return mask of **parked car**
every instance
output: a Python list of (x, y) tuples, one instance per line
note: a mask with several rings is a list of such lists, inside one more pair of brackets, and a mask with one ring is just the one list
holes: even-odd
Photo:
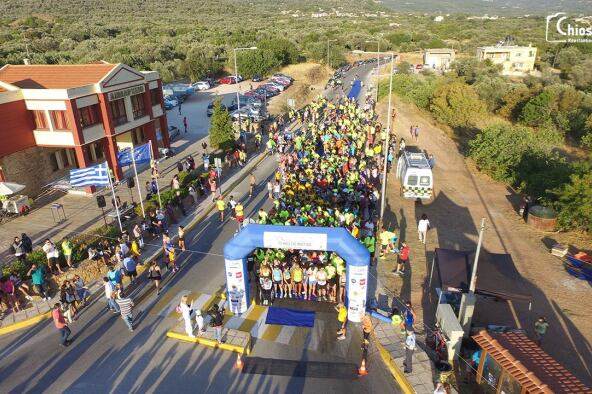
[(164, 106), (165, 110), (169, 110), (175, 107), (174, 106), (169, 100), (164, 100)]
[(264, 78), (259, 74), (254, 74), (251, 79), (252, 79), (253, 82), (260, 82), (264, 80)]
[(241, 109), (239, 110), (233, 111), (230, 115), (233, 120), (238, 120), (239, 116), (243, 119), (247, 117), (251, 119), (252, 120), (257, 121), (261, 120), (262, 116), (260, 108), (256, 108), (251, 106), (247, 106), (245, 107), (241, 107)]
[(280, 90), (277, 86), (270, 84), (264, 84), (259, 87), (262, 88), (263, 88), (269, 91), (279, 94)]
[(285, 74), (279, 73), (275, 73), (277, 74), (273, 74), (273, 77), (279, 77), (287, 79), (291, 82), (293, 81), (293, 78)]
[(268, 99), (277, 95), (277, 92), (272, 92), (271, 90), (267, 90), (264, 88), (259, 88), (254, 91), (260, 96), (263, 96)]
[(272, 81), (279, 83), (286, 87), (290, 86), (291, 84), (292, 83), (288, 80), (283, 78), (277, 77), (273, 77)]
[(235, 84), (236, 82), (236, 78), (233, 76), (227, 76), (229, 77), (225, 77), (218, 80), (219, 84)]
[(272, 81), (269, 82), (265, 84), (274, 86), (281, 91), (284, 91), (286, 88), (287, 87), (278, 82), (272, 80)]
[(179, 100), (173, 96), (165, 96), (164, 99), (164, 101), (169, 103), (174, 107), (178, 105), (179, 104)]
[[(213, 101), (209, 103), (207, 108), (206, 113), (208, 117), (212, 116), (214, 108), (214, 103)], [(229, 109), (223, 104), (221, 104), (222, 109)]]
[(169, 134), (169, 141), (172, 141), (180, 136), (180, 129), (175, 126), (169, 126), (168, 132)]
[(202, 81), (209, 83), (210, 87), (214, 87), (218, 85), (218, 83), (216, 79), (212, 78), (206, 78)]
[(207, 90), (211, 88), (209, 82), (205, 81), (199, 81), (192, 84), (195, 90), (199, 90), (199, 91), (203, 90)]

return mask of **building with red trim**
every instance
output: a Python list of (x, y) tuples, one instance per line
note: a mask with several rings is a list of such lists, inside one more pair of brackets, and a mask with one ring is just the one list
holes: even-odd
[(30, 195), (37, 195), (42, 187), (57, 179), (66, 176), (71, 168), (81, 168), (106, 161), (113, 170), (115, 178), (120, 181), (124, 175), (116, 160), (118, 150), (152, 141), (154, 154), (158, 157), (158, 147), (169, 147), (168, 126), (163, 102), (162, 85), (158, 72), (148, 71), (138, 71), (126, 65), (102, 62), (94, 64), (66, 65), (6, 65), (0, 69), (0, 180), (20, 183), (27, 186), (25, 192)]

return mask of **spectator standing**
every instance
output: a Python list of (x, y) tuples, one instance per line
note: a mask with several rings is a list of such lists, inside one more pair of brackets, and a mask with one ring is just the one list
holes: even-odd
[(116, 314), (120, 312), (119, 305), (115, 302), (114, 295), (114, 290), (115, 288), (112, 283), (107, 276), (103, 278), (104, 286), (104, 291), (105, 297), (107, 301), (107, 305), (108, 309), (112, 311), (115, 315)]
[(185, 135), (188, 131), (188, 123), (186, 115), (183, 119), (184, 129)]
[(30, 270), (28, 271), (27, 276), (31, 276), (33, 286), (37, 293), (45, 300), (49, 300), (52, 299), (48, 296), (47, 289), (45, 282), (45, 275), (44, 268), (41, 266), (38, 267), (36, 264), (32, 264)]
[(220, 221), (223, 222), (224, 220), (224, 213), (226, 206), (226, 204), (225, 204), (222, 196), (220, 196), (216, 201), (216, 205), (219, 213)]
[(415, 350), (416, 344), (416, 340), (414, 331), (406, 331), (405, 350), (405, 360), (403, 364), (404, 366), (404, 373), (412, 373), (412, 357)]
[(183, 227), (182, 225), (178, 227), (178, 245), (181, 250), (183, 251), (187, 250), (185, 248), (185, 234), (184, 225)]
[(60, 303), (55, 303), (52, 312), (52, 316), (55, 326), (59, 331), (61, 336), (61, 340), (60, 345), (63, 347), (67, 347), (72, 341), (67, 339), (71, 335), (71, 331), (68, 326), (62, 313)]
[(61, 274), (65, 273), (62, 270), (58, 260), (59, 254), (58, 250), (53, 243), (48, 239), (46, 239), (44, 245), (42, 249), (46, 254), (47, 262), (50, 273), (53, 271), (54, 266), (57, 267), (59, 273)]
[(544, 317), (540, 316), (534, 325), (534, 340), (536, 344), (540, 347), (542, 342), (543, 337), (546, 335), (549, 325), (549, 324)]
[(192, 197), (194, 204), (195, 205), (197, 206), (198, 202), (198, 194), (196, 188), (193, 186), (195, 185), (190, 185), (188, 189), (188, 192), (191, 197)]
[(66, 260), (66, 262), (69, 268), (72, 268), (72, 263), (71, 259), (72, 251), (72, 246), (71, 242), (67, 239), (65, 239), (62, 243), (61, 245), (64, 256)]
[(134, 305), (133, 301), (128, 297), (124, 297), (122, 290), (117, 292), (117, 297), (116, 301), (120, 309), (121, 316), (128, 328), (130, 332), (134, 332), (133, 325), (133, 313), (132, 309)]
[(224, 342), (222, 339), (222, 331), (223, 323), (224, 309), (220, 310), (219, 306), (215, 303), (208, 312), (211, 318), (211, 324), (215, 330), (215, 337), (219, 345)]
[(82, 306), (86, 306), (88, 298), (90, 297), (90, 293), (88, 289), (86, 287), (83, 280), (82, 279), (77, 273), (74, 278), (74, 282), (73, 282), (75, 287), (77, 298), (82, 302)]
[(111, 283), (113, 287), (113, 288), (117, 288), (118, 285), (122, 285), (122, 276), (120, 270), (116, 270), (112, 265), (111, 267), (110, 265), (108, 273), (107, 271), (107, 276)]
[(405, 305), (405, 309), (403, 311), (403, 323), (404, 327), (407, 332), (412, 331), (414, 331), (414, 323), (416, 319), (416, 315), (413, 309), (412, 305), (410, 301), (407, 301)]
[(179, 100), (178, 107), (178, 112), (180, 116), (182, 113), (182, 106), (180, 101)]
[(435, 159), (433, 155), (434, 154), (429, 154), (428, 159), (428, 163), (431, 169), (433, 169), (435, 166)]
[(421, 242), (425, 245), (426, 243), (427, 233), (430, 228), (430, 223), (426, 214), (422, 214), (417, 226), (418, 230), (419, 240)]
[(269, 199), (273, 199), (273, 186), (270, 180), (269, 182), (268, 180), (267, 187)]
[(137, 223), (136, 223), (133, 229), (133, 234), (135, 239), (138, 244), (138, 245), (141, 250), (144, 246), (143, 233), (141, 226)]
[(135, 280), (137, 276), (136, 263), (135, 259), (129, 256), (124, 258), (123, 263), (125, 270), (126, 274), (130, 279), (130, 284), (135, 284)]
[(33, 249), (33, 247), (32, 240), (28, 237), (26, 233), (22, 233), (21, 236), (21, 240), (26, 254), (32, 253)]
[(337, 310), (337, 317), (339, 328), (337, 332), (337, 339), (340, 340), (346, 339), (346, 335), (347, 313), (347, 308), (341, 303), (339, 303), (335, 309)]
[(20, 262), (24, 262), (26, 257), (26, 253), (25, 248), (23, 244), (23, 242), (19, 237), (15, 237), (13, 242), (11, 246), (11, 251), (17, 259)]
[(197, 323), (196, 313), (193, 308), (193, 301), (188, 305), (188, 296), (183, 294), (181, 301), (179, 305), (179, 309), (185, 324), (185, 328), (186, 334), (192, 338), (195, 338), (195, 335), (193, 333), (193, 326), (192, 321), (195, 317)]

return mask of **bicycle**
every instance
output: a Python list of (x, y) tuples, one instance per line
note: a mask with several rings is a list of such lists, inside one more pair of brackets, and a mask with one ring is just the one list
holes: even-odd
[(437, 361), (447, 361), (448, 359), (447, 341), (438, 324), (436, 324), (431, 334), (427, 339), (428, 345), (436, 354)]

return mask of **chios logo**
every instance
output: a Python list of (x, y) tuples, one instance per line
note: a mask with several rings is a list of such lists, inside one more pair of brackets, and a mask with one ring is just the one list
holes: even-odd
[(546, 42), (558, 42), (581, 43), (592, 42), (592, 26), (590, 17), (582, 17), (576, 18), (568, 16), (565, 12), (559, 12), (546, 17)]

